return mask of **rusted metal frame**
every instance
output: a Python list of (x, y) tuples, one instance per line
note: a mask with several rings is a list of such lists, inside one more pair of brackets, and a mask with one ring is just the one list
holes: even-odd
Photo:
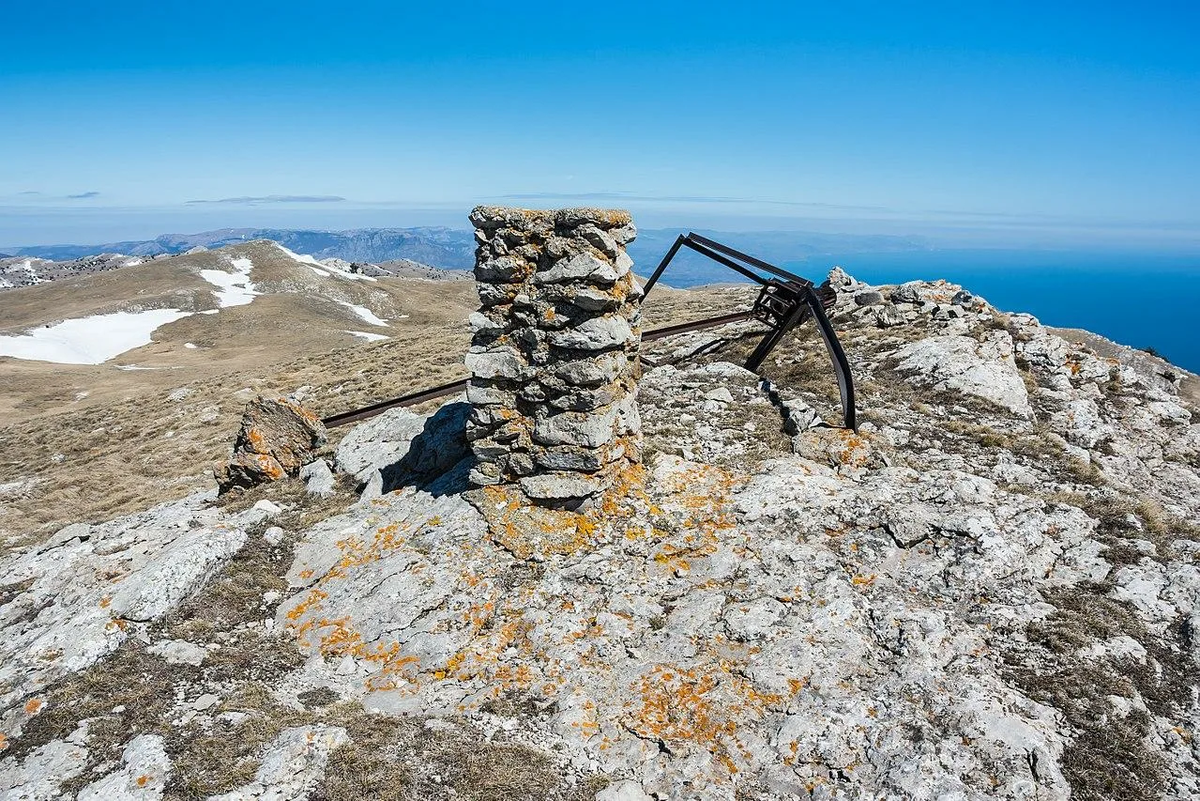
[[(857, 431), (854, 387), (848, 359), (825, 312), (821, 299), (814, 290), (813, 282), (693, 232), (678, 237), (660, 263), (643, 289), (643, 295), (648, 294), (683, 245), (737, 272), (762, 286), (764, 293), (771, 284), (793, 294), (795, 306), (783, 321), (763, 320), (772, 330), (766, 334), (745, 364), (747, 369), (756, 371), (770, 352), (788, 332), (812, 316), (825, 344), (836, 374), (843, 411), (844, 427)], [(775, 276), (783, 281), (772, 281), (756, 274), (744, 265), (749, 265)]]

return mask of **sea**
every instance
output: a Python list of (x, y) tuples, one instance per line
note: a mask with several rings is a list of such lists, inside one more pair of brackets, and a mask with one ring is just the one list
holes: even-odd
[[(779, 265), (819, 283), (831, 267), (838, 264), (853, 277), (870, 284), (887, 284), (943, 278), (964, 287), (1003, 311), (1032, 313), (1045, 325), (1086, 329), (1133, 348), (1150, 348), (1169, 361), (1192, 372), (1200, 373), (1200, 254), (1184, 255), (1149, 253), (979, 249), (830, 254)], [(733, 273), (720, 268), (709, 275), (725, 280)]]

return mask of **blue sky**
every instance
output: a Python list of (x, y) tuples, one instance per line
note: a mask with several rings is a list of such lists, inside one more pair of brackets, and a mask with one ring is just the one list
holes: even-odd
[(463, 225), (466, 208), (483, 201), (539, 206), (592, 204), (630, 207), (644, 225), (868, 231), (921, 234), (949, 244), (1103, 244), (1200, 250), (1200, 9), (1186, 3), (742, 3), (709, 6), (693, 3), (313, 3), (56, 2), (4, 4), (5, 47), (0, 48), (0, 245), (118, 239), (223, 226)]

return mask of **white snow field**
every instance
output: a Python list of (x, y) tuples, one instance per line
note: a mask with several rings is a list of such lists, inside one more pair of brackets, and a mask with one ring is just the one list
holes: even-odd
[(328, 272), (326, 266), (311, 255), (298, 254), (294, 252), (277, 242), (271, 242), (286, 255), (296, 261), (308, 265), (316, 274), (326, 277), (330, 277), (330, 272)]
[(373, 325), (387, 327), (388, 323), (374, 314), (369, 308), (343, 301), (336, 301), (341, 305), (345, 306), (353, 311), (363, 320)]
[(375, 333), (364, 332), (349, 330), (345, 330), (344, 332), (371, 342), (385, 340), (389, 338), (388, 336)]
[(163, 325), (188, 316), (189, 312), (173, 309), (156, 309), (140, 312), (120, 312), (67, 320), (52, 326), (35, 329), (27, 335), (0, 336), (0, 356), (10, 356), (20, 359), (45, 361), (63, 364), (100, 364), (124, 352), (151, 343), (153, 331)]
[(230, 263), (235, 271), (231, 273), (221, 270), (200, 270), (200, 277), (220, 290), (214, 293), (220, 307), (225, 308), (249, 304), (258, 293), (249, 278), (253, 265), (249, 258), (240, 257), (231, 259)]
[(334, 276), (350, 280), (373, 282), (378, 281), (375, 277), (349, 272), (327, 262), (323, 262), (310, 255), (298, 254), (279, 243), (271, 241), (275, 246), (291, 259), (309, 266), (316, 273), (327, 277)]

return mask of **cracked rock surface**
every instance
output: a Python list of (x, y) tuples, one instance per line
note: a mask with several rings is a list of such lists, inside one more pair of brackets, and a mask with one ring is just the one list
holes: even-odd
[[(499, 488), (470, 489), (461, 400), (432, 415), (402, 414), (367, 422), (344, 438), (334, 461), (351, 479), (318, 497), (293, 478), (232, 506), (202, 495), (98, 526), (72, 525), (41, 546), (8, 559), (0, 599), (0, 798), (299, 798), (830, 799), (1174, 799), (1200, 796), (1195, 740), (1200, 652), (1200, 434), (1195, 377), (1159, 360), (1000, 310), (945, 281), (871, 287), (835, 270), (839, 298), (830, 315), (850, 356), (859, 393), (860, 431), (838, 430), (837, 390), (821, 341), (803, 329), (778, 348), (758, 376), (737, 367), (758, 339), (752, 321), (647, 344), (639, 392), (645, 463), (620, 470), (601, 502), (585, 511), (530, 509)], [(567, 282), (601, 268), (567, 261), (553, 280)]]

